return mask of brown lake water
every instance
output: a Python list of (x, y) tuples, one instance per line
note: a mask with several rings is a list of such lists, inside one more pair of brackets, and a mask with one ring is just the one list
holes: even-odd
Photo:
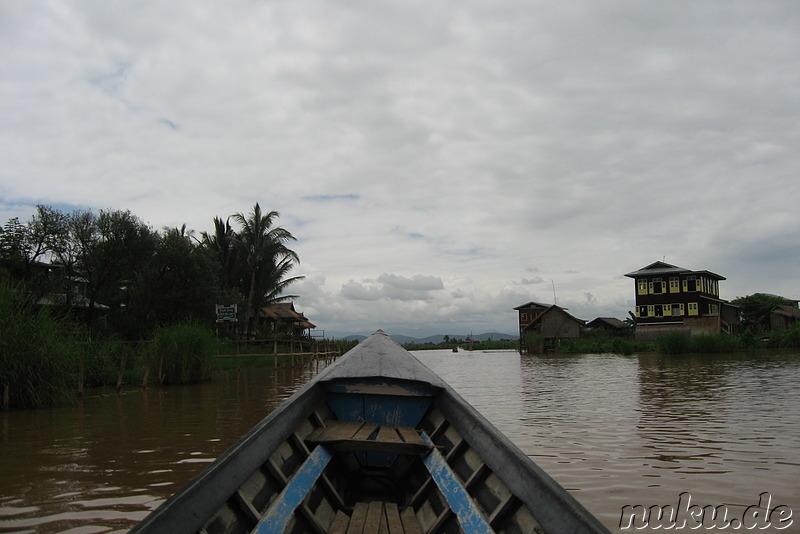
[[(794, 523), (781, 532), (800, 532), (800, 352), (659, 357), (652, 355), (521, 356), (513, 351), (474, 352), (427, 351), (415, 353), (613, 531), (618, 531), (621, 509), (627, 505), (677, 505), (680, 493), (688, 492), (696, 504), (726, 505), (738, 511), (758, 502), (760, 493), (769, 492), (773, 505), (783, 504), (794, 510)], [(245, 367), (219, 373), (211, 383), (195, 386), (141, 389), (86, 397), (77, 406), (22, 412), (0, 413), (0, 532), (45, 532), (94, 533), (125, 532), (189, 480), (269, 412), (322, 369), (322, 363), (299, 368)]]

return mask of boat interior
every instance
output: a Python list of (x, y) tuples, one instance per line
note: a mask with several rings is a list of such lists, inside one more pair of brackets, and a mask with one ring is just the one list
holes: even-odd
[(361, 378), (330, 381), (319, 386), (326, 389), (325, 401), (313, 407), (288, 436), (206, 523), (200, 532), (208, 534), (250, 532), (341, 534), (429, 534), (471, 532), (487, 532), (531, 534), (542, 531), (531, 512), (511, 491), (456, 429), (439, 402), (442, 391), (430, 385), (413, 381)]

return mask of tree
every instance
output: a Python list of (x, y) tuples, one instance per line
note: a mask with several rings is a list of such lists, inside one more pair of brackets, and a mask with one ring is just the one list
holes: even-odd
[[(288, 280), (284, 278), (295, 262), (300, 262), (297, 254), (286, 246), (286, 242), (296, 240), (288, 230), (278, 226), (273, 226), (274, 220), (280, 216), (276, 210), (263, 214), (257, 202), (252, 212), (246, 215), (238, 212), (230, 217), (242, 228), (232, 237), (232, 241), (241, 254), (247, 269), (248, 277), (243, 282), (246, 287), (248, 317), (247, 333), (248, 337), (252, 335), (257, 314), (265, 298), (273, 302), (279, 301), (281, 292), (289, 285), (303, 277), (295, 277)], [(287, 296), (281, 300), (292, 298)]]
[(64, 219), (64, 215), (50, 207), (37, 204), (37, 211), (28, 223), (22, 224), (16, 217), (9, 220), (5, 227), (0, 233), (0, 261), (13, 278), (18, 281), (31, 302), (35, 302), (47, 294), (56, 291), (50, 269), (43, 261), (52, 251), (54, 242)]
[(112, 315), (118, 314), (123, 303), (124, 291), (135, 279), (138, 273), (153, 257), (156, 241), (156, 234), (130, 211), (109, 211), (101, 210), (98, 216), (90, 212), (81, 213), (75, 219), (74, 237), (78, 240), (78, 252), (77, 261), (79, 274), (84, 277), (87, 283), (87, 318), (90, 326), (94, 320), (98, 303), (108, 306)]
[(755, 293), (748, 296), (735, 298), (730, 302), (739, 307), (741, 312), (743, 329), (753, 332), (761, 332), (769, 330), (769, 313), (775, 306), (782, 305), (797, 306), (796, 301), (780, 296), (762, 293)]
[(185, 226), (178, 228), (167, 228), (157, 235), (152, 259), (135, 272), (135, 278), (126, 290), (128, 297), (125, 317), (118, 326), (127, 337), (141, 337), (152, 332), (155, 328), (189, 321), (208, 322), (213, 314), (213, 307), (219, 290), (216, 284), (216, 268), (211, 259), (199, 245), (187, 234)]
[(233, 242), (235, 233), (230, 223), (230, 218), (224, 221), (220, 217), (215, 217), (213, 222), (215, 229), (214, 233), (210, 234), (206, 232), (201, 232), (201, 242), (205, 250), (209, 252), (219, 266), (219, 281), (220, 287), (225, 293), (238, 285), (237, 282), (240, 278), (239, 273), (239, 266), (237, 260), (237, 249)]
[(26, 236), (26, 227), (20, 222), (18, 216), (8, 220), (0, 232), (0, 259), (4, 268), (10, 273), (13, 278), (24, 279), (29, 257), (29, 253)]

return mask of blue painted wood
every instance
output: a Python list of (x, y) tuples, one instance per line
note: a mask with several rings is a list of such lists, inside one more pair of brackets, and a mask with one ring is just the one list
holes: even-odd
[[(456, 515), (462, 530), (467, 533), (474, 534), (494, 534), (493, 530), (478, 509), (475, 503), (439, 451), (434, 448), (423, 460), (434, 481), (447, 501), (449, 506)], [(425, 433), (421, 433), (422, 439), (432, 447), (433, 443)]]
[(328, 397), (328, 405), (340, 421), (355, 422), (367, 422), (385, 426), (405, 426), (416, 427), (430, 406), (432, 400), (428, 397), (412, 397), (388, 395), (330, 393)]
[[(429, 408), (432, 401), (430, 396), (406, 396), (356, 393), (345, 393), (342, 387), (337, 392), (331, 391), (328, 397), (328, 405), (336, 415), (339, 421), (372, 423), (382, 426), (407, 426), (413, 428), (417, 426)], [(397, 454), (371, 453), (356, 453), (356, 457), (361, 465), (386, 467), (392, 465), (397, 458)], [(424, 387), (419, 390), (429, 392), (430, 388)], [(383, 381), (383, 386), (391, 382)]]
[(336, 416), (339, 421), (352, 422), (366, 422), (365, 415), (364, 400), (362, 395), (339, 393), (329, 393), (327, 400), (329, 406)]
[(320, 445), (314, 449), (306, 460), (293, 476), (287, 485), (271, 505), (256, 527), (253, 532), (260, 534), (282, 534), (295, 511), (305, 498), (333, 456), (324, 446)]
[(389, 380), (381, 378), (357, 378), (359, 379), (347, 380), (341, 379), (327, 384), (326, 388), (332, 392), (363, 394), (371, 393), (378, 394), (390, 394), (406, 396), (425, 396), (432, 397), (436, 395), (440, 390), (423, 383), (410, 382), (406, 380)]

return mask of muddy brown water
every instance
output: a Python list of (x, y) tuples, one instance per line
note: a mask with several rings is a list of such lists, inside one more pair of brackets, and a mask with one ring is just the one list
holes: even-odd
[[(512, 351), (473, 352), (425, 351), (414, 354), (441, 376), (613, 531), (619, 531), (622, 506), (676, 505), (682, 492), (699, 505), (726, 505), (734, 514), (759, 501), (759, 495), (768, 491), (774, 505), (782, 504), (795, 511), (794, 523), (782, 532), (800, 532), (800, 352), (659, 357), (651, 355), (522, 356)], [(0, 532), (43, 532), (98, 533), (125, 532), (194, 476), (250, 428), (317, 373), (325, 364), (315, 363), (293, 368), (247, 367), (220, 372), (211, 383), (195, 386), (141, 389), (90, 395), (75, 406), (22, 412), (0, 413)]]

